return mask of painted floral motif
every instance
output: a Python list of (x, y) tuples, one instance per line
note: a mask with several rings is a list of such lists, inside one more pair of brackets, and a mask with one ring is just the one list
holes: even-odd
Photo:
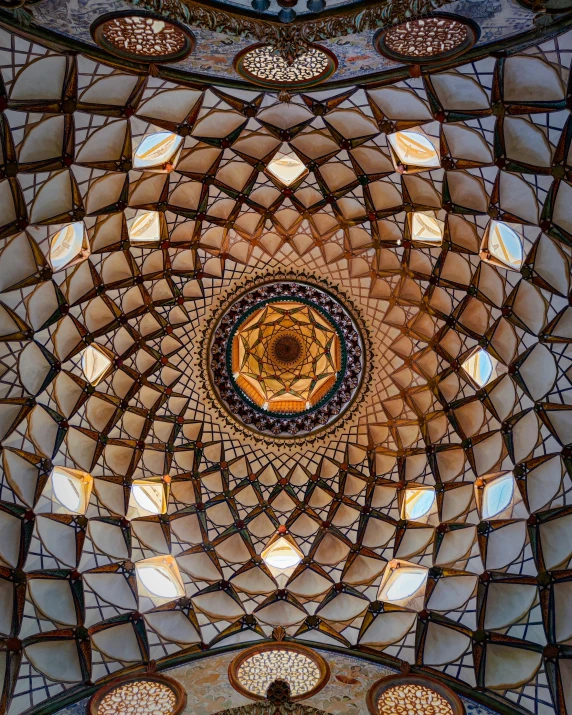
[[(382, 677), (395, 674), (389, 668), (357, 658), (341, 654), (318, 651), (328, 662), (331, 672), (330, 680), (320, 692), (304, 701), (304, 705), (336, 715), (368, 715), (366, 700), (367, 693), (372, 684)], [(250, 704), (253, 702), (243, 696), (231, 686), (227, 676), (229, 663), (236, 657), (236, 652), (232, 652), (200, 659), (166, 672), (166, 674), (178, 681), (185, 687), (187, 694), (187, 705), (182, 715), (212, 715), (221, 711)], [(465, 698), (461, 698), (465, 706), (467, 715), (494, 715), (492, 711)], [(60, 711), (56, 715), (85, 715), (88, 698)]]
[[(516, 0), (458, 0), (446, 6), (446, 11), (475, 20), (481, 27), (480, 45), (525, 32), (533, 27), (534, 14), (518, 4)], [(81, 0), (44, 0), (33, 8), (36, 23), (48, 29), (93, 45), (89, 29), (92, 22), (104, 13), (125, 10), (125, 4), (120, 0), (97, 0), (88, 3)], [(196, 50), (176, 65), (179, 70), (210, 76), (214, 79), (223, 77), (237, 78), (232, 62), (237, 53), (251, 45), (253, 41), (198, 28), (190, 27), (197, 40)], [(321, 45), (335, 53), (339, 63), (334, 79), (347, 79), (394, 69), (400, 65), (376, 53), (372, 43), (375, 32), (370, 30), (336, 39), (322, 41)]]

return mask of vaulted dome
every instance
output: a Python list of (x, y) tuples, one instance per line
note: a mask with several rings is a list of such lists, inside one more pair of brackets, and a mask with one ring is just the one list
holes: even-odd
[[(449, 54), (440, 63), (384, 65), (384, 83), (355, 85), (348, 62), (318, 88), (228, 86), (205, 72), (197, 79), (175, 65), (114, 58), (70, 32), (70, 52), (63, 52), (48, 27), (49, 4), (1, 11), (15, 31), (1, 30), (0, 210), (0, 664), (1, 706), (11, 715), (83, 698), (92, 684), (155, 660), (160, 668), (270, 638), (277, 627), (292, 641), (371, 658), (396, 669), (406, 663), (505, 713), (561, 714), (571, 710), (572, 410), (571, 363), (572, 155), (569, 18), (547, 10), (533, 41), (492, 54), (490, 46), (468, 48), (469, 31), (441, 22), (415, 27), (412, 38), (434, 31)], [(135, 38), (169, 30), (156, 45), (197, 62), (189, 37), (150, 23), (130, 26)], [(34, 11), (37, 24), (23, 28), (16, 21)], [(397, 52), (403, 37), (376, 40)], [(537, 17), (525, 0), (514, 13)]]

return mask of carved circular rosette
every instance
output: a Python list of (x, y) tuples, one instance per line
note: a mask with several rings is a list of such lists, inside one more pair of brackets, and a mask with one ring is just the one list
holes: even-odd
[[(362, 403), (370, 383), (373, 352), (368, 330), (358, 309), (344, 294), (326, 281), (293, 272), (279, 272), (269, 275), (250, 279), (233, 289), (230, 297), (223, 299), (208, 320), (198, 351), (203, 393), (212, 406), (219, 411), (221, 420), (259, 442), (288, 446), (303, 442), (311, 443), (317, 438), (342, 427)], [(342, 365), (333, 388), (311, 408), (301, 413), (286, 414), (266, 411), (252, 401), (237, 387), (232, 370), (232, 339), (246, 312), (271, 301), (282, 301), (287, 298), (314, 306), (334, 325), (340, 337)]]
[(330, 676), (330, 668), (325, 659), (313, 650), (297, 643), (278, 641), (253, 646), (239, 653), (230, 664), (228, 670), (228, 677), (231, 684), (242, 695), (253, 700), (264, 700), (269, 686), (277, 680), (286, 681), (290, 687), (290, 701), (300, 701), (316, 695), (328, 683)]
[(270, 356), (273, 362), (283, 367), (287, 368), (294, 367), (302, 361), (305, 355), (305, 347), (299, 336), (290, 331), (286, 331), (277, 335), (270, 343)]
[(97, 691), (90, 700), (88, 706), (88, 715), (115, 715), (120, 712), (124, 715), (181, 715), (186, 705), (187, 697), (185, 689), (178, 681), (158, 673), (145, 673), (136, 675), (130, 675), (113, 679)]
[(374, 37), (374, 46), (379, 53), (392, 60), (401, 63), (423, 64), (456, 58), (471, 49), (478, 40), (480, 33), (478, 25), (471, 20), (452, 14), (436, 13), (429, 16), (415, 19), (380, 30)]
[(381, 678), (372, 685), (367, 695), (367, 706), (371, 715), (392, 715), (399, 712), (415, 712), (424, 713), (431, 712), (435, 715), (466, 715), (465, 707), (459, 697), (448, 687), (439, 681), (430, 677), (407, 674), (399, 674)]
[(94, 41), (103, 49), (120, 58), (133, 61), (157, 64), (178, 62), (189, 55), (195, 47), (195, 36), (183, 24), (155, 13), (134, 10), (129, 12), (116, 12), (103, 15), (91, 25), (91, 33)]
[(320, 83), (332, 76), (336, 70), (338, 64), (337, 59), (333, 53), (320, 46), (310, 45), (302, 49), (297, 49), (298, 54), (294, 56), (294, 47), (290, 56), (288, 51), (277, 49), (271, 45), (257, 44), (246, 48), (236, 55), (234, 62), (234, 68), (239, 75), (250, 82), (271, 89), (288, 89), (292, 88), (299, 89), (306, 88)]

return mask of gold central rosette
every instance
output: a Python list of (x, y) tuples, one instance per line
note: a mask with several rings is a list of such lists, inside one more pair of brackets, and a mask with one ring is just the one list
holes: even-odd
[(311, 409), (335, 384), (341, 365), (341, 347), (338, 331), (328, 319), (312, 306), (289, 300), (270, 303), (256, 310), (236, 331), (232, 345), (232, 372), (236, 384), (255, 404), (271, 413), (293, 413)]

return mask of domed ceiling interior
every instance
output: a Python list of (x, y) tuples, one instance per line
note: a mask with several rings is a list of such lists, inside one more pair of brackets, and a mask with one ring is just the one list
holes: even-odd
[[(542, 715), (572, 711), (572, 451), (572, 314), (570, 288), (572, 233), (572, 140), (569, 17), (507, 0), (486, 4), (527, 18), (525, 44), (449, 60), (447, 66), (400, 65), (382, 83), (339, 86), (336, 72), (312, 90), (267, 91), (238, 79), (229, 63), (214, 73), (208, 57), (200, 83), (173, 64), (132, 67), (92, 46), (57, 44), (47, 25), (67, 12), (81, 25), (83, 14), (45, 2), (2, 10), (1, 48), (0, 283), (0, 707), (9, 713), (53, 711), (116, 674), (156, 661), (160, 669), (201, 654), (267, 639), (281, 626), (287, 639), (366, 656), (397, 669), (404, 662), (503, 712)], [(207, 31), (194, 27), (196, 44), (184, 62), (200, 63)], [(338, 72), (351, 80), (352, 62), (341, 51)], [(371, 44), (372, 27), (347, 42)], [(455, 13), (481, 6), (457, 0)], [(228, 50), (234, 54), (253, 40), (244, 38)], [(227, 73), (226, 87), (211, 81)]]

